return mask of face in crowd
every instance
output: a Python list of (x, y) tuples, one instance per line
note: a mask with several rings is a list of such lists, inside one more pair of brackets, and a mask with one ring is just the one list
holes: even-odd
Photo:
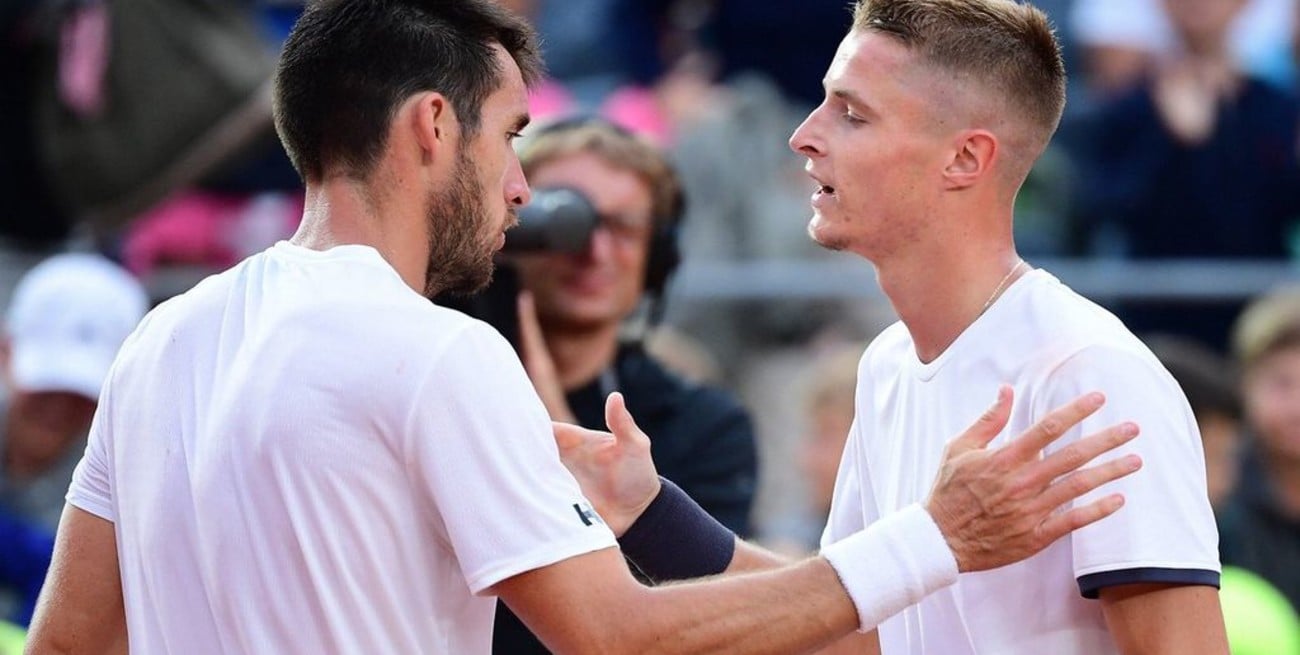
[(538, 188), (570, 187), (586, 196), (601, 218), (586, 249), (575, 254), (545, 254), (520, 257), (518, 264), (524, 287), (534, 294), (539, 319), (547, 328), (579, 330), (598, 329), (619, 323), (636, 309), (643, 293), (645, 272), (654, 225), (652, 196), (649, 182), (633, 171), (617, 166), (595, 152), (577, 152), (546, 161), (533, 170), (529, 181)]

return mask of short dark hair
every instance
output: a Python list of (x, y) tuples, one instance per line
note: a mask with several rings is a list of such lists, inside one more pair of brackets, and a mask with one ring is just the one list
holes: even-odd
[(1066, 76), (1061, 50), (1050, 22), (1044, 13), (1030, 5), (1010, 0), (860, 0), (855, 8), (853, 28), (889, 34), (917, 53), (933, 67), (974, 77), (1005, 99), (1038, 129), (1041, 144), (1045, 145), (1059, 124), (1065, 106)]
[(483, 101), (503, 83), (492, 46), (499, 44), (517, 63), (528, 85), (540, 76), (542, 67), (534, 31), (528, 24), (490, 0), (318, 0), (309, 4), (285, 42), (275, 81), (274, 102), (276, 129), (293, 164), (305, 181), (321, 180), (328, 169), (337, 167), (358, 179), (368, 175), (385, 143), (393, 113), (408, 97), (428, 90), (447, 96), (467, 138), (477, 134)]

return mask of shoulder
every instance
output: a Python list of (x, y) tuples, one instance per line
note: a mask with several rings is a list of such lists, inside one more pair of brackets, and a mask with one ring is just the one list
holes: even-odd
[(1004, 328), (1000, 333), (1005, 340), (1028, 352), (1032, 357), (1043, 360), (1049, 365), (1090, 353), (1103, 356), (1109, 354), (1124, 360), (1138, 360), (1149, 364), (1157, 362), (1147, 347), (1111, 312), (1074, 291), (1050, 274), (1041, 270), (1035, 272), (1019, 299), (1009, 308), (1011, 313), (1003, 318)]

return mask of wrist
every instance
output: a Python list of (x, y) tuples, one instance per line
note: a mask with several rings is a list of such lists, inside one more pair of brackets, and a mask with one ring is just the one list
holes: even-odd
[(616, 538), (622, 538), (632, 526), (636, 524), (650, 507), (658, 500), (664, 491), (663, 479), (655, 475), (652, 488), (643, 502), (637, 506), (621, 513), (611, 521), (606, 521)]
[(881, 622), (917, 602), (930, 593), (954, 583), (958, 575), (957, 563), (945, 537), (929, 513), (919, 505), (912, 505), (874, 523), (866, 529), (824, 548), (821, 554), (835, 570), (846, 592), (858, 610), (861, 631), (866, 632), (875, 629)]
[(661, 489), (643, 511), (618, 540), (624, 555), (652, 581), (681, 580), (697, 578), (722, 573), (730, 564), (735, 552), (735, 534), (710, 516), (673, 483), (660, 477)]

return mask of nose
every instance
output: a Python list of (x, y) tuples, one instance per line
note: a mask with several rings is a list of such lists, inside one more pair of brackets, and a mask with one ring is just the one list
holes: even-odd
[(590, 262), (603, 261), (611, 256), (615, 248), (615, 241), (616, 237), (603, 223), (598, 225), (591, 233), (587, 246), (581, 253), (583, 259)]
[(512, 154), (512, 159), (505, 182), (504, 189), (507, 203), (513, 206), (517, 209), (526, 205), (531, 201), (531, 191), (517, 156)]
[(824, 143), (819, 133), (817, 120), (823, 108), (819, 107), (806, 117), (804, 121), (798, 126), (789, 139), (788, 144), (793, 151), (808, 157), (820, 156), (825, 153)]

